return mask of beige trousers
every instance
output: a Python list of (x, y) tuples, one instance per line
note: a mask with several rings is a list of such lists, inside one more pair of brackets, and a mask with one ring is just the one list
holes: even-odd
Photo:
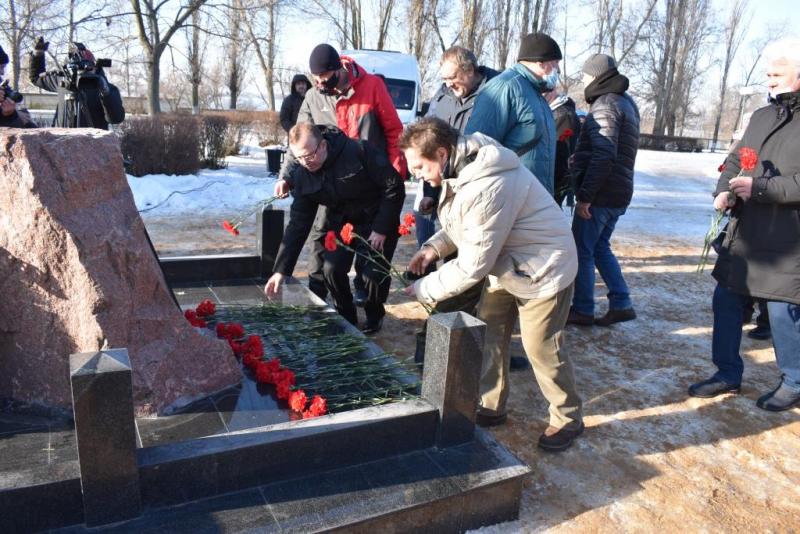
[(572, 364), (568, 356), (562, 353), (563, 331), (568, 315), (573, 293), (572, 285), (552, 297), (539, 299), (519, 299), (501, 287), (490, 287), (486, 283), (478, 307), (477, 317), (487, 324), (480, 389), (481, 399), (479, 411), (488, 415), (500, 415), (505, 413), (509, 387), (508, 379), (510, 358), (508, 351), (511, 337), (518, 315), (520, 320), (522, 343), (543, 396), (549, 403), (550, 425), (559, 428), (576, 429), (582, 422), (582, 404), (576, 389)]

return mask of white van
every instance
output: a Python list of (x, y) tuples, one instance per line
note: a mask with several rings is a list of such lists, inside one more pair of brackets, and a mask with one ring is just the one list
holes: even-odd
[(404, 125), (415, 120), (420, 107), (421, 85), (418, 63), (415, 56), (393, 51), (382, 51), (363, 49), (357, 50), (342, 50), (340, 54), (352, 58), (369, 73), (381, 75), (384, 79), (401, 121)]

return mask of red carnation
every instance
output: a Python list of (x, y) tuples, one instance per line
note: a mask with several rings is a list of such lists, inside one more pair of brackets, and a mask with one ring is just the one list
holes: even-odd
[(195, 310), (198, 316), (205, 317), (215, 314), (215, 305), (211, 300), (206, 299), (199, 304)]
[(244, 366), (252, 370), (255, 370), (260, 362), (262, 361), (260, 356), (254, 353), (250, 352), (245, 352), (241, 362), (245, 365)]
[(237, 228), (238, 225), (232, 225), (228, 220), (224, 220), (222, 224), (223, 228), (230, 233), (235, 236), (239, 236), (239, 232)]
[(238, 339), (244, 336), (245, 333), (242, 325), (238, 323), (229, 323), (227, 326), (226, 338), (227, 337), (230, 339)]
[(267, 363), (267, 364), (270, 368), (271, 372), (275, 373), (279, 371), (280, 367), (280, 361), (276, 358), (271, 358)]
[(560, 142), (564, 142), (568, 139), (574, 135), (574, 133), (572, 129), (568, 128), (564, 130), (564, 132), (559, 136), (558, 141)]
[(247, 339), (243, 345), (244, 349), (258, 354), (263, 356), (264, 352), (263, 344), (260, 336), (256, 335), (250, 335)]
[(723, 172), (724, 172), (726, 168), (726, 164), (723, 162), (718, 168), (718, 172), (722, 173)]
[(324, 415), (327, 411), (327, 403), (325, 399), (319, 395), (315, 395), (312, 399), (309, 407), (309, 411), (316, 416)]
[(277, 384), (276, 392), (277, 398), (283, 400), (287, 400), (291, 393), (291, 388), (289, 382), (284, 381)]
[(191, 309), (188, 309), (184, 311), (184, 315), (185, 317), (190, 323), (197, 319), (197, 315), (196, 311)]
[(401, 224), (398, 229), (398, 232), (400, 236), (410, 235), (410, 230), (408, 226)]
[(758, 156), (757, 152), (753, 149), (748, 147), (743, 147), (738, 150), (741, 169), (744, 171), (751, 171), (755, 169), (758, 160)]
[(227, 324), (223, 322), (219, 322), (221, 323), (217, 323), (215, 328), (217, 337), (222, 338), (227, 338)]
[(307, 396), (303, 390), (297, 390), (290, 393), (288, 401), (291, 409), (298, 412), (302, 412), (305, 408), (307, 400)]
[(272, 382), (272, 372), (266, 362), (259, 362), (255, 369), (255, 374), (257, 382), (265, 384), (268, 384)]
[(229, 345), (236, 356), (238, 356), (242, 354), (244, 350), (244, 345), (233, 340), (228, 340)]
[(311, 410), (306, 410), (302, 412), (302, 418), (304, 419), (308, 419), (317, 417), (316, 413), (315, 415)]
[(334, 231), (331, 230), (326, 233), (324, 244), (325, 249), (332, 252), (336, 250), (337, 246), (336, 240), (336, 236)]
[(415, 225), (415, 218), (413, 214), (414, 213), (406, 213), (403, 218), (403, 224), (409, 228)]
[(350, 245), (353, 238), (353, 231), (354, 229), (352, 223), (346, 223), (342, 228), (340, 232), (341, 239), (345, 244)]

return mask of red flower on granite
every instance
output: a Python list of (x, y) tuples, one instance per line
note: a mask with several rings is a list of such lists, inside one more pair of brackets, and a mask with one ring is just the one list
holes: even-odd
[(558, 140), (559, 142), (563, 142), (567, 141), (567, 139), (571, 138), (574, 134), (573, 130), (569, 128), (568, 128), (564, 130), (564, 132), (559, 136)]
[(261, 355), (251, 352), (245, 352), (242, 361), (245, 367), (249, 368), (249, 369), (253, 370), (257, 369), (258, 364), (262, 361)]
[(270, 368), (271, 372), (274, 373), (278, 372), (280, 368), (280, 361), (276, 358), (271, 358), (267, 363), (267, 364)]
[(400, 236), (403, 236), (408, 235), (411, 233), (409, 227), (403, 224), (401, 224), (400, 226), (399, 224), (398, 232)]
[(197, 316), (202, 317), (207, 317), (215, 314), (215, 305), (211, 300), (205, 299), (197, 306), (196, 311)]
[(743, 147), (738, 150), (741, 169), (744, 171), (751, 171), (755, 169), (758, 160), (758, 156), (757, 152), (753, 149), (748, 147)]
[(319, 416), (324, 415), (327, 411), (327, 403), (325, 399), (319, 395), (315, 395), (312, 399), (309, 407), (309, 411), (315, 416)]
[(332, 230), (328, 230), (328, 232), (325, 236), (325, 250), (332, 252), (336, 249), (336, 233)]
[(413, 213), (406, 213), (403, 218), (403, 225), (404, 225), (410, 228), (411, 227), (415, 225), (415, 217)]
[(229, 323), (228, 326), (226, 336), (230, 339), (238, 339), (243, 337), (245, 333), (242, 325), (238, 323)]
[(239, 232), (237, 226), (239, 225), (234, 225), (227, 220), (224, 220), (222, 224), (223, 228), (230, 233), (235, 236), (239, 236)]
[(256, 335), (250, 335), (247, 339), (243, 345), (243, 350), (255, 353), (262, 357), (264, 353), (263, 343), (260, 336)]
[(287, 400), (291, 394), (290, 383), (284, 381), (277, 384), (276, 393), (278, 399), (283, 400)]
[(718, 168), (718, 172), (722, 173), (723, 172), (724, 172), (726, 168), (726, 164), (723, 162)]
[(354, 229), (352, 223), (347, 223), (341, 228), (340, 234), (343, 244), (350, 245), (353, 238), (353, 231)]
[(207, 324), (204, 320), (198, 317), (196, 311), (191, 309), (189, 309), (184, 311), (184, 316), (189, 322), (193, 327), (206, 328)]
[(261, 383), (266, 384), (272, 383), (273, 374), (268, 364), (265, 362), (260, 361), (257, 365), (255, 369), (255, 374), (257, 382)]
[(291, 409), (298, 412), (302, 412), (305, 408), (307, 402), (307, 398), (305, 392), (301, 389), (291, 392), (288, 401)]

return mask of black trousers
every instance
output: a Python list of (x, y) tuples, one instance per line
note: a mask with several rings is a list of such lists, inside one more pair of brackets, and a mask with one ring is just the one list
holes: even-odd
[[(362, 277), (367, 294), (364, 310), (368, 321), (380, 320), (385, 314), (384, 303), (386, 302), (391, 285), (391, 277), (387, 273), (398, 241), (398, 234), (392, 231), (392, 235), (387, 235), (382, 253), (383, 257), (362, 241), (354, 239), (351, 245), (359, 255), (371, 258), (370, 260), (364, 259)], [(324, 250), (323, 275), (326, 287), (332, 296), (337, 310), (343, 317), (353, 324), (357, 324), (357, 314), (352, 295), (348, 274), (356, 254), (339, 245), (335, 251)], [(370, 225), (356, 225), (354, 231), (366, 239), (371, 232)]]
[[(308, 280), (309, 289), (322, 300), (326, 299), (328, 292), (325, 282), (325, 277), (323, 272), (325, 259), (324, 239), (330, 225), (327, 216), (327, 209), (324, 205), (319, 207), (314, 224), (309, 235), (310, 249), (308, 264)], [(355, 262), (355, 270), (356, 274), (353, 285), (356, 290), (366, 290), (364, 279), (364, 266), (366, 259), (356, 255)]]

